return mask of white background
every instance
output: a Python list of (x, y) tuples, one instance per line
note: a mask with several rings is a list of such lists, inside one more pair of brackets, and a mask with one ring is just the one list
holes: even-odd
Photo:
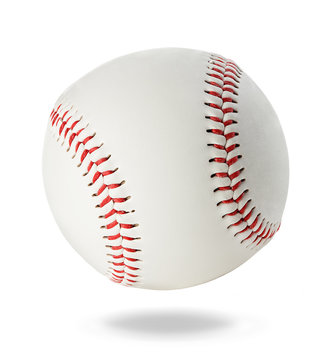
[[(328, 21), (325, 1), (227, 1), (97, 1), (1, 1), (0, 17), (1, 45), (0, 67), (1, 113), (1, 233), (0, 358), (5, 359), (179, 359), (328, 359), (328, 243), (328, 106)], [(71, 248), (60, 233), (49, 210), (42, 185), (41, 164), (42, 143), (48, 116), (56, 99), (67, 86), (95, 67), (117, 56), (144, 49), (169, 46), (193, 48), (218, 53), (235, 60), (260, 86), (271, 101), (279, 116), (287, 138), (291, 168), (290, 191), (281, 229), (272, 242), (257, 255), (235, 271), (215, 281), (189, 289), (172, 291), (155, 291), (124, 288), (111, 283), (87, 265)]]

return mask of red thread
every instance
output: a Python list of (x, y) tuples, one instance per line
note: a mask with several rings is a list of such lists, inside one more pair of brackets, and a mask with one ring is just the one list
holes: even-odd
[[(214, 189), (214, 192), (221, 191), (232, 191), (232, 198), (219, 201), (218, 206), (235, 203), (237, 205), (237, 209), (223, 215), (223, 218), (227, 216), (232, 217), (240, 214), (240, 219), (235, 220), (227, 228), (240, 226), (246, 224), (242, 230), (237, 231), (234, 235), (242, 234), (248, 231), (248, 235), (242, 239), (241, 243), (255, 236), (255, 238), (252, 242), (257, 246), (266, 240), (272, 238), (279, 229), (280, 224), (276, 230), (273, 223), (268, 226), (264, 226), (265, 219), (260, 219), (260, 213), (256, 216), (250, 226), (248, 223), (255, 211), (255, 206), (248, 210), (251, 199), (247, 200), (241, 208), (240, 204), (243, 203), (248, 190), (245, 190), (234, 199), (234, 194), (246, 179), (234, 181), (242, 175), (244, 168), (238, 166), (241, 155), (236, 155), (231, 157), (227, 156), (241, 145), (237, 143), (229, 145), (228, 141), (239, 136), (238, 132), (230, 131), (229, 126), (237, 123), (235, 117), (225, 120), (218, 116), (212, 116), (206, 115), (205, 118), (217, 123), (223, 123), (224, 129), (213, 128), (205, 130), (215, 135), (224, 136), (225, 140), (225, 145), (213, 143), (207, 145), (226, 152), (226, 156), (214, 157), (209, 160), (210, 162), (223, 163), (227, 164), (228, 170), (225, 172), (218, 172), (211, 175), (212, 178), (216, 177), (222, 179), (229, 178), (230, 185), (220, 186)], [(212, 96), (214, 100), (221, 99), (218, 103), (214, 101), (205, 102), (205, 105), (217, 110), (221, 110), (224, 115), (229, 114), (237, 113), (233, 105), (238, 101), (232, 96), (238, 96), (239, 83), (242, 72), (235, 63), (226, 60), (217, 56), (211, 56), (209, 62), (210, 66), (207, 68), (213, 72), (207, 72), (208, 79), (204, 80), (207, 84), (217, 88), (216, 90), (205, 90), (208, 95)], [(217, 91), (218, 87), (222, 92)], [(230, 103), (229, 107), (225, 106)]]
[[(116, 219), (101, 228), (113, 229), (118, 225), (118, 233), (113, 235), (103, 236), (110, 242), (122, 240), (120, 245), (105, 245), (112, 250), (120, 252), (117, 254), (108, 254), (114, 259), (120, 259), (120, 261), (112, 262), (112, 267), (109, 268), (111, 275), (110, 279), (118, 283), (125, 281), (125, 285), (132, 285), (137, 282), (138, 274), (131, 273), (131, 271), (138, 271), (139, 267), (129, 265), (129, 263), (135, 263), (139, 260), (131, 256), (141, 250), (121, 245), (123, 240), (132, 241), (138, 239), (130, 236), (125, 236), (121, 234), (121, 229), (129, 230), (135, 227), (135, 224), (123, 223)], [(66, 111), (61, 115), (63, 105), (61, 104), (55, 109), (53, 109), (50, 115), (50, 123), (53, 128), (57, 127), (58, 135), (64, 137), (65, 140), (68, 135), (68, 144), (70, 149), (75, 139), (85, 130), (85, 126), (75, 132), (76, 126), (82, 119), (74, 121), (71, 126), (68, 126), (69, 122), (72, 121), (72, 116), (67, 117), (71, 110)], [(107, 189), (114, 189), (124, 184), (124, 182), (107, 184), (104, 181), (105, 176), (109, 176), (118, 170), (117, 169), (101, 171), (95, 171), (90, 185), (94, 184), (99, 181), (101, 182), (96, 193), (92, 196), (99, 196)], [(85, 146), (94, 138), (96, 134), (92, 135), (86, 135), (83, 139), (76, 142), (74, 154), (75, 156), (82, 147), (79, 166), (81, 166), (87, 157), (102, 146), (95, 146), (89, 149)], [(115, 209), (115, 204), (125, 202), (131, 197), (118, 198), (114, 198), (108, 195), (96, 206), (102, 208), (112, 201), (114, 207), (104, 215), (99, 217), (106, 219), (118, 215), (123, 215), (128, 213), (128, 211)], [(94, 166), (99, 166), (107, 161), (110, 157), (102, 157), (94, 161), (89, 161), (87, 168), (87, 175)], [(126, 255), (126, 253), (132, 254), (128, 257)]]

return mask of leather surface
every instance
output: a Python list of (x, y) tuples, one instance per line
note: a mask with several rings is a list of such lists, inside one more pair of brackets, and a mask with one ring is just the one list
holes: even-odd
[[(257, 252), (260, 247), (247, 247), (234, 236), (234, 231), (222, 217), (223, 210), (216, 206), (216, 197), (213, 191), (215, 182), (210, 177), (213, 170), (209, 160), (212, 155), (208, 146), (209, 140), (205, 118), (207, 95), (204, 91), (209, 53), (184, 49), (158, 49), (133, 54), (113, 60), (88, 74), (66, 90), (55, 106), (62, 103), (73, 107), (86, 123), (90, 134), (96, 132), (95, 139), (102, 144), (101, 151), (103, 155), (110, 154), (113, 166), (119, 168), (115, 176), (121, 181), (125, 179), (124, 189), (118, 188), (117, 193), (131, 196), (124, 206), (136, 211), (128, 216), (131, 222), (140, 225), (133, 230), (140, 239), (133, 241), (138, 249), (139, 265), (137, 286), (154, 289), (169, 289), (193, 286), (216, 278), (234, 269)], [(269, 102), (253, 82), (243, 73), (240, 83), (238, 107), (238, 126), (240, 149), (249, 195), (259, 212), (271, 222), (280, 224), (288, 187), (288, 161), (285, 141), (277, 118)], [(99, 217), (103, 209), (95, 208), (98, 200), (91, 196), (97, 186), (88, 186), (91, 177), (82, 177), (83, 169), (76, 166), (79, 161), (70, 155), (73, 150), (66, 152), (66, 145), (48, 128), (44, 150), (44, 178), (49, 202), (57, 222), (64, 235), (76, 250), (93, 266), (104, 275), (108, 273), (106, 230), (99, 228), (107, 222)]]

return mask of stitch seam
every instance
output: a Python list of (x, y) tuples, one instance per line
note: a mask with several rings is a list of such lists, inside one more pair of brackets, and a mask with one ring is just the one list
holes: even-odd
[(103, 156), (99, 154), (103, 144), (97, 141), (97, 137), (95, 132), (87, 131), (88, 125), (83, 123), (82, 118), (84, 117), (73, 111), (73, 106), (66, 105), (62, 102), (55, 106), (50, 115), (50, 127), (55, 133), (58, 140), (62, 139), (62, 145), (68, 144), (67, 152), (72, 149), (73, 153), (72, 159), (79, 155), (79, 161), (78, 167), (85, 165), (87, 170), (81, 175), (86, 176), (91, 176), (91, 181), (87, 186), (95, 186), (97, 191), (91, 195), (100, 199), (95, 207), (104, 212), (98, 217), (109, 222), (100, 226), (107, 233), (103, 237), (105, 243), (106, 255), (109, 259), (108, 264), (107, 276), (113, 281), (128, 286), (132, 286), (140, 281), (139, 265), (140, 259), (139, 253), (141, 250), (137, 247), (136, 240), (140, 239), (134, 230), (139, 224), (132, 224), (126, 221), (121, 220), (126, 215), (135, 212), (135, 210), (127, 210), (126, 202), (130, 199), (130, 196), (116, 196), (110, 193), (126, 184), (124, 180), (114, 182), (111, 178), (118, 170), (118, 168), (111, 168), (108, 163), (111, 155)]
[(268, 242), (280, 228), (280, 223), (270, 223), (257, 210), (248, 194), (249, 190), (245, 185), (244, 169), (240, 161), (243, 155), (239, 152), (238, 111), (239, 84), (243, 72), (235, 63), (220, 56), (211, 54), (208, 61), (205, 83), (207, 84), (205, 91), (208, 99), (204, 103), (207, 108), (205, 118), (210, 126), (206, 131), (209, 135), (211, 141), (207, 145), (213, 150), (214, 156), (208, 160), (213, 165), (214, 171), (211, 175), (217, 185), (213, 191), (219, 199), (216, 205), (220, 208), (222, 217), (227, 224), (227, 229), (233, 229), (234, 237), (240, 238), (240, 244), (245, 243), (247, 247), (255, 248)]

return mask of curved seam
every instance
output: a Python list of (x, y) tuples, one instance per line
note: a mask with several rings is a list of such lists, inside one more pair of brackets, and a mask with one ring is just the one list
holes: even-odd
[[(135, 240), (141, 239), (132, 233), (127, 236), (126, 231), (135, 228), (139, 224), (124, 223), (120, 221), (120, 216), (133, 212), (125, 209), (123, 205), (130, 199), (130, 196), (120, 197), (111, 195), (109, 190), (121, 187), (126, 181), (111, 183), (104, 180), (119, 170), (118, 168), (112, 169), (106, 166), (106, 162), (110, 159), (111, 155), (107, 156), (100, 156), (96, 154), (104, 144), (96, 145), (96, 133), (85, 134), (87, 126), (83, 125), (81, 120), (84, 116), (76, 116), (72, 109), (60, 102), (58, 106), (53, 109), (50, 115), (50, 127), (57, 131), (58, 139), (63, 138), (62, 146), (67, 141), (68, 147), (67, 152), (73, 147), (73, 158), (80, 154), (80, 162), (77, 166), (79, 167), (89, 161), (86, 172), (82, 176), (93, 175), (91, 181), (87, 186), (91, 186), (97, 183), (101, 183), (97, 190), (92, 196), (103, 198), (95, 207), (107, 210), (98, 218), (105, 219), (109, 219), (110, 222), (99, 227), (108, 230), (112, 233), (102, 237), (106, 240), (105, 246), (107, 250), (105, 255), (109, 257), (107, 274), (112, 281), (129, 286), (135, 285), (140, 280), (140, 276), (139, 272), (140, 268), (137, 264), (140, 260), (138, 254), (141, 250), (125, 243), (133, 244)], [(111, 210), (107, 211), (110, 206)]]
[(252, 199), (247, 197), (248, 189), (243, 189), (243, 184), (246, 180), (243, 176), (244, 168), (239, 165), (243, 155), (237, 150), (240, 146), (238, 139), (239, 135), (238, 130), (238, 96), (239, 84), (243, 71), (232, 61), (216, 55), (210, 55), (208, 61), (208, 68), (206, 80), (207, 88), (205, 91), (209, 96), (213, 100), (205, 102), (205, 105), (217, 114), (205, 115), (205, 118), (213, 124), (207, 131), (213, 135), (222, 137), (222, 143), (218, 142), (213, 142), (207, 145), (214, 148), (223, 155), (210, 158), (208, 162), (213, 162), (222, 166), (220, 171), (211, 174), (211, 178), (217, 179), (219, 186), (214, 189), (214, 193), (220, 193), (221, 199), (217, 204), (223, 212), (222, 218), (227, 218), (228, 225), (227, 229), (234, 228), (234, 237), (240, 236), (240, 243), (246, 242), (248, 247), (263, 245), (269, 241), (280, 228), (280, 224), (272, 223), (268, 221), (258, 213), (253, 203)]

